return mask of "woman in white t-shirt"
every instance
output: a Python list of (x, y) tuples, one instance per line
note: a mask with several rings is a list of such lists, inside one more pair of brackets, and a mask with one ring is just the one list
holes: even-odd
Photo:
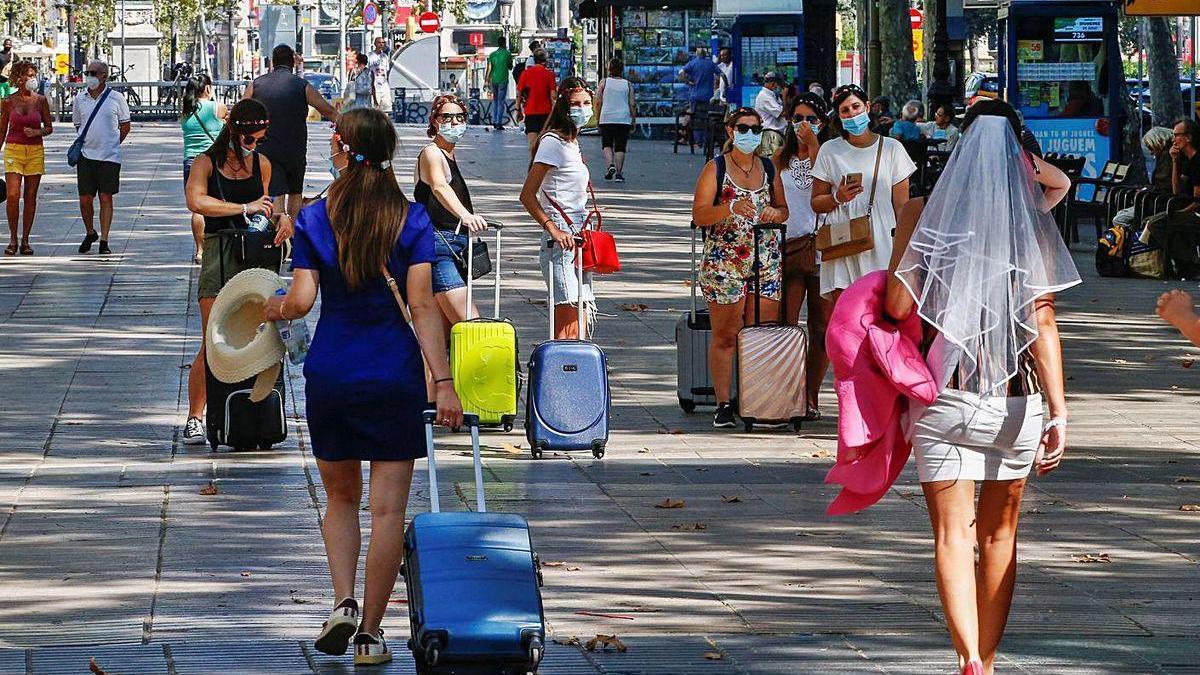
[(636, 121), (636, 112), (634, 94), (630, 82), (622, 77), (624, 65), (622, 59), (612, 58), (608, 65), (608, 76), (599, 83), (597, 93), (600, 110), (598, 123), (601, 135), (602, 149), (607, 167), (604, 180), (614, 180), (624, 182), (623, 170), (626, 154), (626, 148), (629, 135)]
[(520, 197), (523, 207), (545, 231), (540, 249), (540, 261), (543, 276), (550, 285), (550, 265), (554, 265), (553, 288), (555, 337), (559, 340), (586, 337), (586, 328), (579, 325), (576, 307), (581, 295), (589, 319), (594, 313), (594, 298), (591, 287), (591, 273), (584, 273), (583, 286), (579, 285), (576, 257), (577, 253), (576, 237), (584, 229), (588, 215), (589, 171), (582, 158), (577, 139), (579, 131), (593, 115), (593, 96), (580, 78), (565, 78), (559, 88), (545, 127), (533, 148), (533, 158)]
[[(845, 225), (853, 219), (870, 214), (873, 247), (860, 253), (831, 260), (823, 259), (821, 267), (821, 293), (836, 302), (842, 291), (862, 276), (888, 267), (893, 247), (893, 237), (898, 215), (909, 198), (909, 177), (916, 167), (899, 141), (870, 131), (870, 103), (866, 94), (859, 86), (850, 84), (839, 87), (833, 97), (834, 120), (843, 136), (822, 145), (814, 165), (811, 205), (814, 213), (827, 215), (823, 226)], [(872, 185), (875, 185), (874, 201), (871, 205)]]
[(829, 363), (825, 348), (825, 332), (832, 304), (820, 294), (820, 258), (815, 247), (816, 216), (811, 207), (812, 183), (812, 168), (822, 143), (831, 139), (825, 103), (817, 94), (805, 92), (791, 100), (783, 115), (788, 122), (783, 145), (773, 158), (776, 174), (780, 177), (789, 214), (783, 253), (783, 275), (786, 322), (792, 326), (798, 323), (802, 307), (807, 299), (807, 322), (810, 342), (806, 365), (807, 386), (806, 419), (820, 420), (818, 397)]

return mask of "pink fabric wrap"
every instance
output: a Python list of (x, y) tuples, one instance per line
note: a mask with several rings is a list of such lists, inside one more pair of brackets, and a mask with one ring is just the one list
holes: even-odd
[(842, 293), (833, 312), (826, 335), (827, 351), (834, 371), (839, 410), (837, 462), (826, 476), (825, 483), (842, 485), (842, 490), (826, 510), (829, 515), (838, 515), (860, 511), (872, 505), (884, 496), (899, 475), (911, 452), (911, 445), (904, 437), (902, 421), (910, 396), (928, 405), (938, 396), (937, 386), (917, 346), (922, 338), (921, 322), (915, 313), (898, 325), (884, 318), (887, 271), (877, 271), (862, 277)]

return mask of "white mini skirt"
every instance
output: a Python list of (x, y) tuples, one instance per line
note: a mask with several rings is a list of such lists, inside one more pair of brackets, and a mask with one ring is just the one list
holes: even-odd
[(1041, 394), (1012, 397), (983, 397), (959, 390), (945, 389), (931, 406), (914, 409), (910, 436), (916, 456), (919, 480), (925, 482), (964, 480), (1015, 480), (1027, 477), (1036, 456), (1042, 435), (1043, 403)]

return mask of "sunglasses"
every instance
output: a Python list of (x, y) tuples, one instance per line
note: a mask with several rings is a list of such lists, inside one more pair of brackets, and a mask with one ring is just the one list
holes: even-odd
[(821, 119), (815, 115), (801, 115), (797, 114), (791, 118), (794, 123), (808, 122), (810, 124), (814, 125), (820, 123)]
[(735, 130), (740, 133), (744, 133), (751, 132), (755, 134), (761, 134), (763, 130), (763, 125), (759, 124), (751, 125), (740, 123), (733, 126)]
[(262, 139), (262, 138), (252, 136), (248, 135), (243, 135), (241, 138), (241, 142), (244, 147), (252, 147), (257, 145)]
[(467, 113), (441, 113), (439, 116), (443, 122), (456, 122), (465, 124), (467, 121)]
[(94, 76), (98, 77), (104, 73), (102, 71), (90, 70), (89, 70), (84, 72), (85, 75), (90, 76)]

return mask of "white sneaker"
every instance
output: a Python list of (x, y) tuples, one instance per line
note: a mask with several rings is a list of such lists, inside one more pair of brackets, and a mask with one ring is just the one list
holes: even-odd
[(393, 658), (383, 638), (383, 630), (380, 628), (379, 635), (375, 636), (365, 632), (360, 632), (354, 637), (355, 650), (354, 665), (375, 665), (390, 662)]
[(185, 445), (203, 445), (206, 441), (206, 435), (203, 423), (199, 417), (189, 417), (185, 425), (182, 441)]
[(314, 644), (317, 650), (329, 655), (341, 655), (346, 652), (351, 639), (355, 634), (358, 624), (359, 609), (356, 600), (352, 598), (346, 598), (333, 609), (328, 620), (324, 622), (320, 633)]

